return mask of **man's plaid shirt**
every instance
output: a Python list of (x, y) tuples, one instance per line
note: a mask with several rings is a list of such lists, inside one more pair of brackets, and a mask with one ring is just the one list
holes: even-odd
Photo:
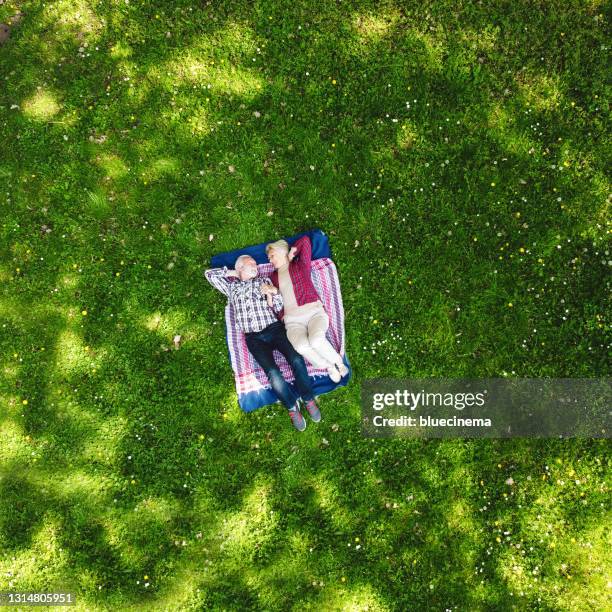
[(235, 314), (237, 323), (244, 333), (261, 331), (273, 323), (279, 320), (275, 312), (281, 309), (283, 302), (280, 292), (272, 296), (273, 308), (268, 305), (266, 296), (261, 293), (261, 288), (263, 284), (273, 285), (269, 278), (260, 276), (244, 281), (232, 276), (226, 276), (228, 268), (226, 267), (209, 269), (205, 271), (205, 277), (213, 286), (227, 296)]

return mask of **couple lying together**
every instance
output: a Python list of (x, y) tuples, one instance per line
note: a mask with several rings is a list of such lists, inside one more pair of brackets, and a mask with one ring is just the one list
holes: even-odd
[[(206, 270), (205, 277), (217, 289), (227, 296), (236, 316), (237, 324), (244, 333), (248, 349), (265, 372), (276, 395), (287, 408), (294, 427), (300, 431), (305, 430), (306, 422), (301, 413), (300, 406), (303, 402), (314, 423), (320, 421), (321, 415), (313, 393), (304, 358), (317, 368), (326, 369), (333, 382), (338, 382), (349, 373), (342, 358), (326, 338), (329, 319), (311, 279), (311, 241), (307, 235), (297, 240), (291, 250), (285, 239), (266, 245), (266, 255), (275, 269), (271, 277), (259, 276), (256, 261), (247, 254), (237, 258), (234, 271), (225, 267)], [(294, 374), (298, 397), (283, 377), (272, 355), (275, 349), (284, 355)]]

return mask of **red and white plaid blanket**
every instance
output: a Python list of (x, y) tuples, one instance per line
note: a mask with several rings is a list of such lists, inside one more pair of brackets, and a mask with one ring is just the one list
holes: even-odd
[[(326, 337), (342, 357), (345, 353), (344, 312), (336, 266), (330, 258), (324, 257), (311, 261), (311, 272), (313, 283), (329, 316), (329, 326)], [(243, 332), (237, 326), (232, 308), (228, 303), (225, 308), (225, 318), (230, 361), (235, 377), (236, 390), (239, 398), (245, 394), (264, 389), (272, 389), (267, 376), (248, 350)], [(282, 374), (288, 382), (293, 382), (294, 376), (283, 355), (279, 351), (274, 351), (274, 356)], [(306, 360), (307, 370), (310, 376), (327, 376), (327, 370), (316, 368)], [(258, 265), (259, 274), (270, 276), (274, 269), (271, 263)]]

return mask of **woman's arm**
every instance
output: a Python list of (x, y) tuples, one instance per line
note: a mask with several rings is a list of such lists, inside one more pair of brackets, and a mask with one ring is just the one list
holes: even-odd
[(306, 235), (301, 237), (296, 241), (292, 247), (290, 253), (292, 250), (294, 254), (292, 259), (299, 258), (303, 265), (308, 266), (308, 270), (310, 268), (312, 252), (312, 245), (309, 236)]

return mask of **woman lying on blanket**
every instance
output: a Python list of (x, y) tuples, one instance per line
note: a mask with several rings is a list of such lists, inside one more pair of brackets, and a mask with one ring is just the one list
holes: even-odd
[(337, 382), (349, 372), (348, 368), (344, 365), (343, 360), (326, 338), (326, 332), (329, 326), (329, 319), (311, 279), (311, 242), (309, 236), (303, 236), (297, 240), (291, 249), (284, 239), (267, 245), (266, 253), (275, 270), (271, 278), (274, 287), (262, 286), (262, 291), (273, 293), (280, 291), (284, 307), (277, 316), (284, 322), (288, 338), (295, 350), (306, 358), (317, 368), (326, 369), (332, 381)]

